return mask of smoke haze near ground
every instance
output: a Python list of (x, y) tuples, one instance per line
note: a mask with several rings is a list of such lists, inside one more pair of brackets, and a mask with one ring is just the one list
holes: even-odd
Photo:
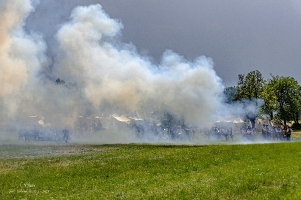
[[(149, 58), (138, 55), (133, 44), (123, 44), (119, 37), (123, 27), (122, 22), (110, 18), (99, 4), (82, 7), (76, 7), (72, 12), (69, 20), (62, 24), (54, 37), (56, 41), (55, 46), (50, 55), (46, 55), (47, 46), (42, 35), (24, 30), (26, 18), (34, 9), (35, 2), (28, 0), (2, 0), (0, 4), (1, 8), (0, 57), (0, 70), (2, 86), (0, 92), (0, 99), (3, 119), (8, 116), (19, 125), (27, 123), (24, 117), (33, 116), (38, 116), (42, 125), (49, 123), (53, 126), (74, 128), (79, 116), (84, 117), (99, 116), (113, 120), (112, 115), (128, 114), (137, 117), (147, 118), (155, 112), (160, 118), (165, 112), (184, 120), (186, 124), (202, 127), (208, 127), (221, 116), (225, 118), (239, 115), (245, 111), (239, 106), (230, 110), (222, 103), (222, 94), (224, 87), (213, 68), (213, 60), (202, 55), (191, 62), (171, 50), (166, 50), (159, 65), (153, 64)], [(54, 82), (58, 77), (65, 82)], [(114, 135), (118, 137), (115, 130)], [(120, 142), (120, 137), (116, 141)]]

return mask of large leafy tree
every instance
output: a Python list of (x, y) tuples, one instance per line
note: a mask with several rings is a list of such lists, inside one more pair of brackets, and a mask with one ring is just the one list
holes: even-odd
[[(237, 94), (235, 98), (235, 100), (239, 100), (244, 101), (248, 99), (249, 103), (253, 103), (257, 105), (257, 101), (260, 96), (262, 89), (262, 88), (265, 83), (265, 81), (261, 73), (257, 70), (248, 73), (247, 75), (241, 74), (238, 75), (238, 79)], [(244, 115), (245, 119), (249, 119), (252, 124), (253, 129), (255, 125), (255, 123), (256, 113), (252, 112), (249, 112)]]
[(300, 112), (301, 110), (301, 104), (300, 100), (301, 96), (301, 89), (299, 84), (298, 86), (298, 83), (294, 78), (290, 77), (284, 77), (274, 76), (271, 82), (273, 85), (273, 91), (276, 97), (277, 105), (276, 103), (277, 109), (277, 117), (284, 121), (283, 122), (286, 126), (286, 122), (290, 120), (293, 120), (298, 124)]
[(265, 81), (261, 73), (257, 70), (249, 72), (246, 76), (243, 74), (239, 74), (238, 77), (238, 92), (236, 96), (236, 99), (240, 100), (241, 99), (246, 99), (250, 100), (254, 99), (258, 99), (260, 95), (262, 88), (265, 82)]
[(275, 93), (275, 84), (277, 80), (278, 79), (273, 78), (269, 80), (268, 80), (266, 84), (264, 84), (261, 90), (260, 97), (261, 98), (264, 100), (264, 104), (261, 109), (264, 114), (268, 114), (271, 120), (275, 119), (274, 118), (274, 113), (276, 112), (277, 108), (277, 97)]

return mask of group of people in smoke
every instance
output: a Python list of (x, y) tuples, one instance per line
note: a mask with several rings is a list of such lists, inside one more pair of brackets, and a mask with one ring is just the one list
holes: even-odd
[[(292, 130), (289, 126), (284, 126), (282, 129), (281, 126), (274, 127), (270, 125), (266, 124), (263, 124), (262, 131), (262, 139), (265, 140), (276, 140), (289, 141), (291, 140), (291, 136)], [(209, 140), (224, 140), (228, 141), (230, 137), (233, 142), (234, 134), (232, 128), (228, 128), (216, 127), (217, 126), (213, 127), (208, 131), (207, 131), (206, 135)], [(250, 126), (245, 125), (247, 124), (242, 124), (244, 125), (240, 128), (240, 133), (243, 140), (254, 140), (257, 134), (256, 135), (256, 130)]]
[(69, 130), (67, 129), (63, 129), (61, 132), (60, 129), (59, 129), (51, 127), (43, 127), (39, 125), (25, 125), (18, 130), (18, 136), (19, 140), (22, 140), (27, 142), (34, 141), (65, 141), (66, 144), (69, 140)]
[(262, 138), (265, 140), (273, 140), (271, 139), (278, 140), (283, 140), (290, 141), (291, 137), (292, 129), (288, 126), (284, 126), (282, 129), (281, 126), (274, 127), (270, 126), (267, 124), (263, 124), (262, 133)]
[(251, 126), (247, 126), (246, 128), (246, 126), (242, 126), (240, 130), (241, 135), (243, 139), (248, 140), (253, 140), (256, 135), (256, 133), (255, 129), (251, 128)]
[(227, 141), (231, 138), (232, 142), (234, 139), (234, 134), (232, 128), (213, 127), (206, 133), (207, 138), (210, 140), (221, 140), (225, 139)]
[(155, 123), (150, 121), (144, 120), (139, 122), (132, 120), (131, 121), (128, 126), (131, 130), (131, 134), (135, 136), (140, 139), (147, 138), (157, 138), (158, 140), (162, 139), (162, 140), (166, 139), (175, 140), (189, 140), (192, 133), (193, 135), (194, 131), (194, 130), (188, 128), (184, 123), (182, 124), (172, 124), (167, 127), (160, 125), (159, 126)]

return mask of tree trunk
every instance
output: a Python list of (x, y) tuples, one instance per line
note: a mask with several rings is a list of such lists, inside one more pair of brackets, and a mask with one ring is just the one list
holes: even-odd
[(296, 113), (294, 115), (294, 122), (295, 124), (299, 124), (299, 115), (300, 114)]
[(287, 120), (285, 115), (285, 111), (283, 106), (284, 105), (280, 104), (280, 118), (282, 118), (285, 126), (286, 126)]

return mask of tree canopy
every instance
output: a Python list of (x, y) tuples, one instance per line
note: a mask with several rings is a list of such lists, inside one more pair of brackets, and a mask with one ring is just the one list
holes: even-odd
[[(257, 70), (249, 72), (246, 76), (243, 74), (239, 74), (238, 77), (238, 81), (237, 92), (234, 98), (237, 101), (243, 101), (248, 100), (248, 103), (253, 103), (257, 106), (257, 100), (260, 96), (262, 89), (263, 85), (265, 84), (265, 80), (263, 78), (262, 74)], [(252, 112), (249, 112), (246, 110), (245, 116), (243, 116), (245, 120), (248, 119), (250, 120), (253, 128), (254, 128), (255, 124), (256, 115)]]
[[(252, 100), (263, 99), (264, 103), (261, 108), (261, 113), (268, 115), (271, 120), (276, 118), (282, 121), (285, 125), (289, 121), (294, 121), (295, 124), (299, 124), (299, 120), (301, 111), (301, 87), (295, 79), (291, 77), (275, 76), (271, 75), (271, 78), (267, 80), (264, 79), (261, 73), (257, 70), (248, 73), (247, 75), (241, 74), (238, 75), (238, 82), (237, 86), (231, 87), (226, 88), (224, 92), (226, 97), (225, 100), (226, 103), (230, 103), (234, 101)], [(245, 118), (248, 118), (247, 113)]]
[(288, 120), (294, 120), (296, 124), (297, 122), (298, 124), (298, 120), (300, 112), (300, 97), (301, 99), (300, 87), (295, 79), (291, 77), (283, 77), (275, 76), (277, 77), (273, 77), (272, 81), (273, 85), (273, 92), (276, 98), (276, 103), (277, 101), (276, 108), (277, 115), (280, 119), (284, 120), (283, 121), (285, 125)]
[(259, 98), (261, 90), (265, 82), (261, 73), (257, 70), (249, 72), (246, 76), (243, 74), (239, 74), (238, 77), (238, 84), (237, 89), (238, 87), (238, 92), (236, 98), (238, 100), (243, 99), (247, 99), (252, 100), (250, 99), (255, 99)]

